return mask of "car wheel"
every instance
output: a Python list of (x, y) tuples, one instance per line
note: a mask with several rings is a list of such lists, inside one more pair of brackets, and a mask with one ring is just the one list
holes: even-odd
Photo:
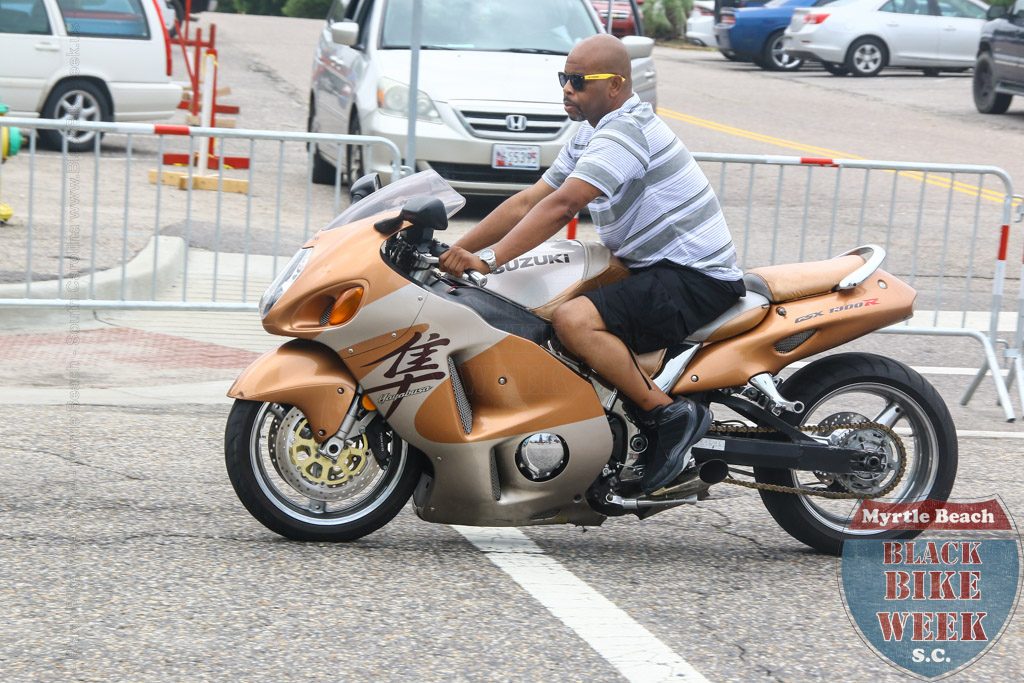
[(941, 75), (941, 70), (937, 68), (926, 68), (922, 70), (925, 77), (937, 77)]
[(803, 59), (791, 57), (784, 49), (784, 35), (783, 31), (777, 31), (768, 38), (762, 49), (761, 61), (758, 65), (768, 70), (777, 71), (796, 71), (800, 69), (803, 63)]
[[(349, 186), (365, 174), (364, 149), (366, 148), (362, 145), (346, 145), (345, 178)], [(361, 135), (361, 127), (358, 113), (354, 108), (350, 114), (349, 135)]]
[(827, 72), (835, 76), (844, 76), (849, 75), (850, 71), (842, 64), (827, 62), (823, 62), (822, 65)]
[[(74, 79), (60, 82), (50, 94), (43, 107), (42, 117), (48, 119), (86, 121), (110, 121), (112, 117), (111, 107), (104, 92), (94, 82)], [(97, 137), (103, 134), (88, 130), (39, 130), (39, 139), (45, 146), (58, 150), (62, 148), (62, 138), (66, 137), (68, 152), (83, 152), (92, 149)]]
[[(306, 149), (312, 148), (311, 180), (314, 184), (329, 185), (334, 186), (337, 174), (336, 167), (326, 160), (321, 154), (316, 143), (309, 143)], [(311, 93), (307, 129), (308, 132), (319, 132), (316, 122), (316, 114), (315, 101)]]
[(973, 94), (975, 105), (979, 112), (986, 114), (1004, 114), (1008, 109), (1012, 100), (1012, 95), (996, 92), (992, 55), (988, 52), (983, 52), (978, 56), (973, 75)]
[(886, 64), (888, 58), (887, 51), (883, 43), (875, 38), (861, 38), (854, 42), (849, 49), (844, 65), (854, 76), (861, 77), (876, 76)]

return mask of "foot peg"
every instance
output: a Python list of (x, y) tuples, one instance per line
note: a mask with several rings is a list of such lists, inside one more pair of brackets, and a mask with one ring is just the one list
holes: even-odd
[(775, 414), (779, 414), (783, 410), (799, 414), (804, 411), (804, 404), (799, 401), (789, 401), (782, 397), (778, 390), (772, 375), (768, 373), (761, 373), (750, 378), (749, 383), (751, 385), (764, 396), (768, 398), (772, 405), (770, 407)]

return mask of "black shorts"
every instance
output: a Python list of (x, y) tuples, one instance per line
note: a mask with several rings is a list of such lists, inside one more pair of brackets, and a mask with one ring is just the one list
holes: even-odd
[(627, 278), (584, 294), (592, 301), (601, 316), (606, 328), (637, 353), (645, 353), (669, 347), (681, 342), (692, 333), (720, 315), (746, 293), (742, 280), (726, 281), (716, 279), (691, 268), (663, 261), (650, 267), (633, 271)]

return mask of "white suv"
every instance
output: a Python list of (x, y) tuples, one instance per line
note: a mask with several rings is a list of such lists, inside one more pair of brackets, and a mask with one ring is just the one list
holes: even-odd
[[(171, 82), (171, 46), (156, 0), (0, 0), (0, 101), (10, 107), (10, 115), (63, 119), (130, 121), (163, 119), (173, 115), (182, 96), (182, 86)], [(67, 145), (71, 151), (86, 151), (93, 143), (92, 132), (70, 132)], [(59, 148), (62, 139), (57, 131), (39, 131), (43, 143)]]

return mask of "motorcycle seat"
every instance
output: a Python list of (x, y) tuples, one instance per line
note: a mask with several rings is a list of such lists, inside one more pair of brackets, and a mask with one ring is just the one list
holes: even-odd
[(826, 260), (789, 264), (783, 264), (750, 269), (744, 274), (744, 282), (748, 292), (754, 292), (766, 298), (772, 303), (777, 304), (833, 291), (842, 279), (867, 261), (859, 255), (846, 255)]

